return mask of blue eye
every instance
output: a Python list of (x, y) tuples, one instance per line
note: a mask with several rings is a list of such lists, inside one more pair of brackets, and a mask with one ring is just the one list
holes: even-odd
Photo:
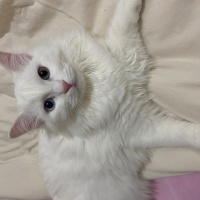
[(45, 80), (49, 79), (50, 75), (50, 73), (48, 69), (49, 68), (43, 67), (39, 67), (38, 71), (38, 75), (44, 80)]
[(55, 102), (52, 98), (48, 98), (50, 99), (45, 100), (44, 105), (44, 109), (49, 112), (50, 111), (54, 110), (55, 106)]

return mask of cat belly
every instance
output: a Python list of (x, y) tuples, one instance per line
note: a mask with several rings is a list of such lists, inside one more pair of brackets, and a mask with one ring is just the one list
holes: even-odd
[(149, 194), (149, 186), (147, 182), (137, 177), (137, 173), (140, 160), (146, 159), (146, 155), (135, 155), (135, 162), (131, 162), (130, 167), (127, 160), (121, 157), (120, 152), (118, 156), (110, 157), (107, 155), (100, 155), (99, 151), (104, 151), (100, 148), (100, 144), (95, 146), (98, 151), (93, 152), (89, 155), (84, 149), (94, 151), (94, 144), (90, 147), (79, 139), (74, 140), (67, 140), (62, 137), (61, 136), (49, 139), (46, 134), (41, 134), (39, 147), (40, 151), (41, 167), (46, 184), (50, 194), (55, 200), (129, 200), (145, 200), (149, 199), (148, 192)]

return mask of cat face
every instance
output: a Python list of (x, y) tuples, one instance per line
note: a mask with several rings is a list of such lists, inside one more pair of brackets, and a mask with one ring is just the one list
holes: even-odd
[(67, 61), (67, 57), (62, 46), (55, 45), (51, 44), (51, 46), (46, 45), (38, 48), (34, 52), (31, 60), (24, 68), (20, 73), (16, 74), (15, 81), (15, 92), (19, 108), (25, 113), (29, 114), (33, 114), (36, 116), (47, 125), (55, 129), (57, 126), (61, 129), (63, 125), (70, 123), (71, 116), (78, 103), (81, 99), (83, 97), (85, 84), (84, 79), (79, 68), (76, 69), (74, 65), (71, 66)]
[(46, 128), (56, 133), (64, 133), (68, 130), (74, 133), (81, 134), (81, 132), (86, 132), (101, 126), (102, 124), (111, 119), (111, 115), (116, 110), (118, 105), (123, 98), (125, 89), (125, 81), (120, 79), (123, 76), (118, 67), (117, 61), (90, 37), (81, 35), (65, 39), (52, 40), (35, 48), (30, 55), (24, 54), (16, 54), (0, 53), (0, 62), (7, 68), (14, 72), (15, 94), (19, 109), (22, 114), (18, 117), (11, 130), (10, 136), (14, 138), (23, 134), (44, 124)]

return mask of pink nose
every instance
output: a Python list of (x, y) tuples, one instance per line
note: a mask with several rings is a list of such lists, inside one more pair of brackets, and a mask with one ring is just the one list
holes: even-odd
[(72, 85), (65, 82), (65, 81), (61, 81), (63, 82), (63, 92), (66, 94), (71, 87), (72, 87)]

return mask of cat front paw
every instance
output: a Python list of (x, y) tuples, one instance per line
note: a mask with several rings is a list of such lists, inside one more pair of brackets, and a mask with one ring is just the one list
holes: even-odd
[(132, 7), (133, 12), (135, 12), (140, 13), (142, 6), (142, 0), (133, 0), (129, 1), (125, 0), (125, 3), (128, 3), (129, 2), (131, 9)]
[(133, 25), (137, 23), (140, 17), (140, 13), (142, 6), (142, 0), (121, 0), (120, 2), (119, 0), (118, 8), (116, 14), (119, 17), (117, 18), (121, 18), (121, 21), (122, 19), (124, 24), (125, 22), (133, 26)]

